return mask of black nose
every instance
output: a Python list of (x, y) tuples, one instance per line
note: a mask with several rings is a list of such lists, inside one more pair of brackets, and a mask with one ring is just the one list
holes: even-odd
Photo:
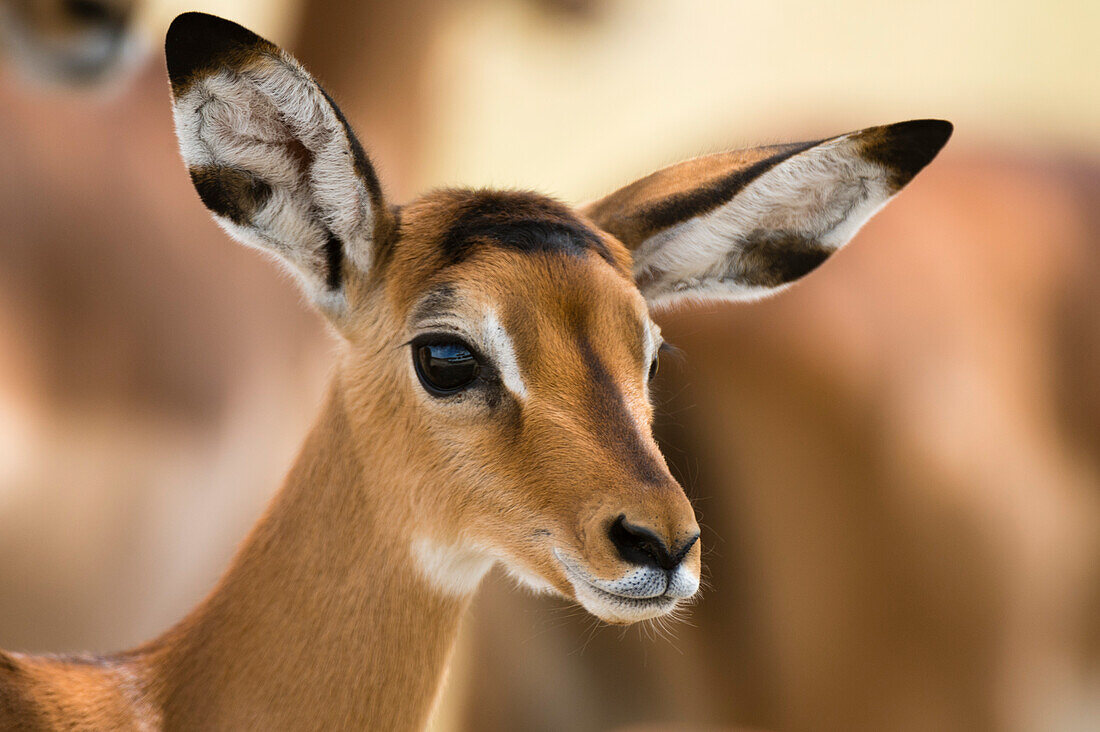
[(618, 551), (620, 556), (624, 561), (641, 566), (650, 566), (666, 570), (673, 570), (678, 566), (699, 537), (697, 532), (678, 547), (670, 548), (662, 538), (652, 529), (627, 522), (624, 515), (619, 515), (609, 528), (609, 538)]

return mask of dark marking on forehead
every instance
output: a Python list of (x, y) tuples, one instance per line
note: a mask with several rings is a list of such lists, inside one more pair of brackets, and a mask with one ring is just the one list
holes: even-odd
[(634, 421), (627, 410), (624, 398), (616, 383), (585, 336), (580, 334), (577, 339), (578, 348), (589, 377), (590, 398), (586, 402), (590, 419), (597, 433), (603, 440), (611, 455), (620, 459), (632, 469), (636, 476), (644, 482), (653, 485), (663, 484), (669, 480), (667, 472), (644, 443)]
[(476, 191), (456, 208), (454, 222), (443, 237), (440, 247), (448, 265), (462, 262), (481, 246), (496, 246), (526, 253), (558, 253), (580, 257), (591, 250), (611, 264), (617, 266), (610, 252), (598, 234), (582, 222), (565, 206), (549, 198), (532, 193), (520, 192)]

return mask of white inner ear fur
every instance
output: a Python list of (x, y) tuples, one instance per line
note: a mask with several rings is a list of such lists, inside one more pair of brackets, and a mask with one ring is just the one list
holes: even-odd
[(849, 241), (862, 225), (895, 194), (888, 182), (888, 170), (863, 158), (860, 153), (861, 143), (848, 135), (821, 144), (780, 163), (751, 182), (728, 203), (707, 213), (679, 223), (645, 240), (634, 254), (635, 278), (652, 279), (654, 287), (644, 293), (651, 307), (684, 297), (734, 299), (753, 299), (779, 291), (789, 284), (771, 287), (741, 283), (731, 279), (722, 279), (723, 263), (753, 235), (762, 232), (796, 233), (834, 251)]
[[(299, 279), (309, 294), (321, 302), (333, 296), (324, 289), (326, 228), (343, 242), (345, 255), (364, 272), (370, 267), (373, 216), (371, 199), (365, 182), (354, 169), (354, 158), (345, 128), (315, 82), (291, 58), (269, 56), (242, 71), (223, 70), (196, 81), (174, 104), (174, 116), (182, 154), (187, 166), (222, 166), (250, 173), (273, 187), (269, 201), (243, 226), (216, 215), (215, 219), (233, 236), (244, 243), (276, 253)], [(299, 143), (313, 156), (307, 171), (298, 148)]]

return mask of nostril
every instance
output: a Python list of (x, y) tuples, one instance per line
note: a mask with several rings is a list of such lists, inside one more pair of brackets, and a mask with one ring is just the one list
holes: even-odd
[(701, 534), (697, 531), (686, 541), (684, 542), (682, 546), (676, 554), (675, 560), (678, 565), (684, 558), (699, 539)]
[(666, 570), (671, 570), (676, 568), (698, 538), (697, 534), (678, 551), (673, 553), (663, 539), (654, 531), (646, 527), (629, 523), (623, 515), (619, 515), (609, 528), (609, 538), (623, 560), (636, 565), (657, 567)]

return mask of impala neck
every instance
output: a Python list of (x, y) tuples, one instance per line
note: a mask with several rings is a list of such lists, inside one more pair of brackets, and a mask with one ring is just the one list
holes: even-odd
[[(192, 615), (151, 648), (152, 691), (163, 703), (165, 726), (170, 729), (413, 729), (425, 726), (443, 678), (461, 616), (470, 598), (444, 595), (427, 584), (412, 563), (408, 514), (397, 504), (408, 490), (399, 477), (382, 476), (383, 451), (400, 454), (401, 447), (376, 434), (369, 448), (353, 444), (340, 388), (334, 388), (284, 486), (215, 591)], [(378, 461), (362, 459), (373, 452)]]

